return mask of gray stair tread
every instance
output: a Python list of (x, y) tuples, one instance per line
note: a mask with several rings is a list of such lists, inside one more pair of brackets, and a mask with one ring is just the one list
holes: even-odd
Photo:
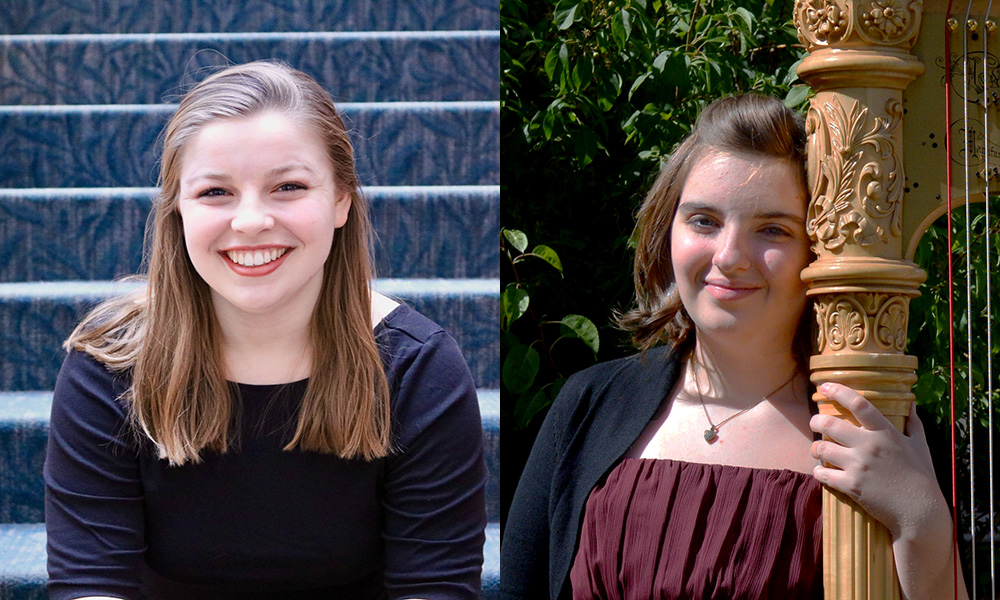
[(24, 582), (32, 582), (43, 583), (47, 577), (45, 567), (46, 554), (45, 549), (45, 526), (39, 522), (29, 524), (0, 524), (0, 581), (18, 580)]
[(281, 60), (311, 75), (340, 102), (377, 102), (491, 100), (499, 97), (499, 31), (448, 31), (444, 32), (340, 32), (205, 34), (61, 35), (0, 36), (0, 105), (52, 105), (153, 104), (175, 101), (197, 81), (222, 67), (265, 59)]
[[(32, 524), (0, 524), (0, 581), (7, 585), (14, 584), (43, 586), (47, 579), (45, 542), (45, 524), (34, 523)], [(500, 545), (500, 528), (498, 523), (489, 523), (486, 530), (486, 540), (484, 546), (483, 589), (485, 593), (496, 590), (499, 585)]]
[[(0, 389), (14, 391), (51, 389), (64, 356), (61, 344), (90, 308), (102, 299), (134, 290), (136, 283), (97, 281), (64, 281), (60, 282), (20, 282), (0, 283), (0, 342), (7, 350), (0, 358)], [(499, 349), (495, 330), (500, 314), (499, 279), (390, 279), (375, 280), (375, 289), (401, 300), (440, 325), (454, 337), (462, 351), (478, 387), (499, 388)]]
[[(73, 297), (100, 299), (135, 290), (144, 284), (124, 281), (44, 281), (40, 282), (0, 282), (0, 300), (9, 299), (27, 299), (42, 298), (55, 299)], [(373, 287), (376, 291), (396, 297), (479, 295), (499, 294), (499, 281), (494, 279), (460, 279), (426, 278), (415, 279), (394, 278), (374, 280)]]
[[(0, 281), (111, 280), (140, 271), (147, 219), (158, 188), (84, 188), (0, 189), (0, 246), (6, 250), (0, 258)], [(500, 186), (402, 186), (398, 187), (369, 187), (362, 190), (372, 204), (371, 215), (377, 236), (375, 248), (376, 272), (383, 277), (427, 278), (432, 277), (463, 278), (500, 277), (495, 242), (500, 230), (499, 218)]]
[[(131, 105), (88, 105), (0, 106), (0, 187), (26, 188), (43, 187), (142, 187), (157, 183), (157, 138), (176, 108), (173, 104)], [(433, 185), (499, 185), (499, 101), (462, 101), (458, 102), (408, 102), (342, 103), (340, 107), (355, 145), (356, 167), (362, 183), (369, 186)]]
[(499, 2), (495, 0), (304, 0), (247, 0), (235, 3), (212, 0), (175, 0), (168, 2), (151, 2), (132, 0), (103, 0), (99, 2), (83, 2), (67, 0), (0, 0), (0, 34), (132, 33), (165, 32), (323, 31), (434, 30), (499, 29)]

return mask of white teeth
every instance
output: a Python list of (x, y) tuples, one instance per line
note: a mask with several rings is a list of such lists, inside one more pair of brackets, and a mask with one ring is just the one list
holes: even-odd
[(237, 264), (247, 267), (261, 266), (273, 261), (282, 256), (287, 252), (287, 248), (274, 248), (266, 250), (259, 250), (251, 252), (237, 251), (227, 251), (226, 253), (230, 260)]

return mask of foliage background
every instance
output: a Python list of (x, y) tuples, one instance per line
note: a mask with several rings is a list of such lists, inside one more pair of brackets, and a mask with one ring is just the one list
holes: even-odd
[[(503, 366), (501, 423), (504, 433), (503, 510), (504, 514), (546, 407), (567, 376), (584, 367), (632, 353), (628, 339), (613, 326), (614, 314), (628, 309), (632, 302), (630, 238), (637, 208), (662, 163), (689, 130), (704, 105), (721, 96), (751, 90), (782, 97), (788, 105), (805, 111), (809, 89), (798, 80), (794, 70), (804, 53), (791, 22), (793, 0), (595, 0), (501, 0), (501, 136), (502, 250), (501, 289), (505, 290), (501, 342)], [(985, 254), (958, 235), (954, 243), (957, 284), (956, 307), (958, 448), (960, 492), (967, 489), (971, 461), (981, 482), (988, 476), (986, 384), (998, 377), (983, 367), (983, 357), (998, 353), (998, 339), (988, 348), (984, 329), (990, 309), (984, 300), (997, 285), (986, 281)], [(947, 493), (951, 488), (948, 356), (947, 227), (943, 219), (924, 236), (916, 260), (930, 275), (921, 297), (911, 303), (909, 352), (920, 357), (917, 391), (940, 480)], [(978, 440), (973, 461), (968, 452), (968, 375), (965, 276), (971, 271), (973, 348), (972, 393), (977, 411), (972, 421)], [(1000, 240), (995, 222), (988, 230), (981, 209), (970, 213), (974, 243)], [(990, 515), (979, 511), (977, 545), (985, 546)], [(565, 322), (579, 318), (595, 326), (593, 340)], [(968, 506), (960, 504), (960, 520), (972, 520)], [(990, 486), (980, 484), (976, 495), (986, 499)], [(956, 232), (964, 229), (964, 215), (958, 210)]]
[[(548, 0), (501, 0), (501, 161), (502, 227), (523, 232), (533, 247), (541, 243), (560, 259), (561, 272), (544, 259), (525, 260), (507, 237), (503, 238), (502, 289), (514, 284), (531, 300), (522, 317), (502, 323), (501, 351), (504, 367), (501, 422), (504, 433), (504, 505), (506, 509), (544, 410), (565, 378), (585, 366), (631, 353), (628, 340), (613, 327), (613, 312), (629, 309), (632, 299), (630, 238), (636, 209), (663, 161), (689, 130), (703, 106), (717, 97), (751, 89), (788, 98), (793, 105), (804, 102), (806, 87), (791, 87), (801, 53), (790, 18), (793, 0), (748, 0), (739, 4), (716, 0)], [(600, 338), (597, 347), (564, 336), (560, 322), (568, 315), (582, 315), (595, 325)], [(540, 360), (530, 385), (526, 386), (525, 346), (537, 350)]]

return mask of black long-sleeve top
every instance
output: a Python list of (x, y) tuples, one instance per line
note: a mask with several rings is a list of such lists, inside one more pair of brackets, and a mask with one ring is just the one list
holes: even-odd
[(202, 463), (171, 467), (156, 455), (154, 446), (129, 431), (126, 407), (120, 397), (130, 384), (127, 376), (116, 376), (87, 354), (72, 352), (66, 359), (55, 388), (45, 473), (50, 599), (61, 600), (96, 595), (132, 598), (397, 598), (470, 599), (479, 597), (485, 522), (482, 432), (474, 383), (455, 341), (440, 328), (408, 307), (399, 307), (374, 330), (390, 384), (394, 453), (388, 458), (370, 461), (340, 459), (334, 455), (282, 450), (294, 431), (306, 381), (280, 385), (238, 385), (240, 444), (224, 454), (203, 453)]

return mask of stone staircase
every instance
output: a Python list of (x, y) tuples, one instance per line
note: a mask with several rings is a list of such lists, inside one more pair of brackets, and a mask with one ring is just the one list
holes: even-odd
[(483, 583), (483, 597), (493, 597), (499, 582), (499, 354), (496, 331), (499, 314), (499, 268), (495, 246), (499, 230), (499, 2), (495, 0), (248, 0), (240, 3), (209, 0), (0, 0), (0, 348), (0, 600), (45, 598), (45, 545), (42, 472), (52, 387), (64, 354), (59, 346), (89, 306), (123, 289), (114, 279), (140, 271), (144, 233), (158, 171), (156, 140), (184, 91), (218, 65), (277, 58), (316, 77), (334, 96), (353, 130), (359, 174), (372, 203), (377, 234), (378, 289), (407, 302), (449, 330), (460, 344), (478, 386), (488, 467), (488, 526)]

